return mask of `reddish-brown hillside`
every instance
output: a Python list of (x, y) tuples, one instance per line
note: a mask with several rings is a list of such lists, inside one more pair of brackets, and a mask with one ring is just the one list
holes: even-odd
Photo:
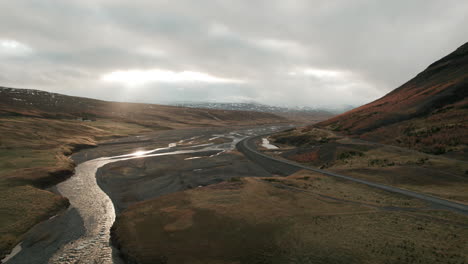
[(468, 126), (467, 122), (468, 110), (468, 42), (449, 55), (432, 64), (425, 70), (409, 81), (380, 99), (320, 123), (316, 126), (329, 128), (350, 135), (357, 135), (365, 139), (370, 139), (389, 144), (396, 144), (436, 154), (451, 153), (457, 156), (464, 155), (468, 139)]

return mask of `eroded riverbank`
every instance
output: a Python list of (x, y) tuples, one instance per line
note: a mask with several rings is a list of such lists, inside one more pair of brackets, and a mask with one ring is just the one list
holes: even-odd
[[(200, 129), (173, 131), (116, 140), (95, 149), (82, 151), (73, 157), (79, 164), (73, 177), (57, 186), (56, 191), (70, 199), (71, 207), (64, 213), (35, 227), (25, 238), (22, 250), (6, 263), (117, 263), (121, 261), (117, 256), (109, 241), (109, 231), (115, 218), (115, 210), (112, 200), (117, 204), (117, 211), (133, 203), (177, 191), (218, 182), (232, 177), (245, 176), (265, 176), (265, 172), (258, 168), (245, 166), (249, 162), (237, 154), (231, 152), (237, 142), (245, 137), (278, 129), (281, 127), (267, 127), (263, 128), (245, 128), (236, 130), (218, 129)], [(98, 186), (96, 179), (96, 173), (102, 166), (99, 183), (112, 199)], [(126, 173), (120, 174), (116, 173), (115, 167), (125, 168)], [(144, 163), (144, 170), (140, 165)]]

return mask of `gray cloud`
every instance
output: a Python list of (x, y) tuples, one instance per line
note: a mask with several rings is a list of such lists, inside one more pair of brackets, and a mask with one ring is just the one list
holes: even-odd
[[(32, 88), (111, 100), (126, 100), (144, 102), (155, 102), (189, 100), (215, 100), (219, 101), (250, 100), (283, 105), (336, 106), (347, 104), (358, 105), (379, 97), (411, 78), (432, 62), (450, 52), (465, 42), (468, 31), (468, 2), (455, 0), (441, 1), (436, 0), (394, 1), (361, 0), (351, 1), (340, 0), (320, 1), (301, 0), (215, 1), (202, 0), (192, 1), (162, 1), (84, 0), (79, 1), (41, 0), (17, 0), (0, 2), (0, 9), (5, 10), (0, 18), (0, 85)], [(102, 81), (102, 76), (117, 71), (150, 71), (156, 69), (184, 76), (183, 71), (191, 71), (221, 79), (243, 80), (242, 83), (214, 83), (199, 81), (171, 83), (155, 81), (132, 85), (124, 83)], [(330, 74), (306, 74), (307, 69)]]

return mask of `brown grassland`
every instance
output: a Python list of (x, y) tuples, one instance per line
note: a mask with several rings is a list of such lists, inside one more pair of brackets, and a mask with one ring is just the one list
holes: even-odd
[(425, 153), (399, 147), (374, 143), (339, 135), (332, 131), (316, 128), (293, 129), (270, 137), (273, 142), (282, 148), (271, 153), (277, 156), (312, 166), (371, 181), (395, 186), (428, 194), (468, 204), (468, 162)]
[(373, 189), (363, 185), (343, 181), (307, 171), (301, 171), (288, 177), (234, 179), (228, 182), (171, 194), (133, 205), (118, 217), (112, 232), (113, 238), (130, 261), (141, 263), (464, 263), (468, 256), (464, 249), (467, 245), (466, 216), (430, 209), (421, 201)]
[(1, 117), (0, 122), (0, 130), (2, 134), (0, 140), (0, 211), (2, 216), (0, 222), (0, 250), (3, 254), (20, 240), (22, 235), (35, 224), (56, 214), (68, 206), (68, 200), (51, 192), (42, 189), (64, 180), (73, 173), (74, 163), (68, 156), (74, 149), (89, 146), (94, 146), (98, 140), (116, 136), (122, 136), (149, 131), (149, 129), (133, 124), (120, 123), (107, 120), (102, 120), (94, 122), (83, 122), (71, 120), (60, 120), (23, 117)]

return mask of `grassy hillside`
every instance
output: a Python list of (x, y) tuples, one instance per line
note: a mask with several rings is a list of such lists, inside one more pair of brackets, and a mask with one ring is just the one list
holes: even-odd
[(383, 97), (375, 101), (318, 124), (319, 127), (327, 128), (339, 132), (389, 144), (393, 144), (435, 154), (442, 154), (446, 153), (455, 157), (466, 158), (468, 139), (468, 42), (451, 54), (432, 64), (414, 78)]
[(113, 228), (113, 238), (128, 259), (138, 263), (298, 263), (462, 263), (468, 256), (464, 248), (466, 244), (465, 238), (468, 234), (464, 224), (468, 219), (464, 216), (451, 214), (447, 212), (430, 210), (420, 201), (372, 189), (362, 185), (340, 181), (326, 176), (309, 172), (300, 172), (286, 178), (246, 178), (172, 194), (133, 205), (118, 217)]
[(8, 88), (0, 88), (0, 210), (1, 214), (0, 225), (0, 258), (20, 240), (22, 235), (35, 224), (56, 214), (68, 206), (68, 200), (43, 189), (64, 180), (73, 174), (74, 164), (68, 157), (72, 152), (84, 147), (91, 147), (103, 140), (130, 135), (162, 130), (202, 126), (221, 126), (263, 124), (284, 121), (283, 118), (270, 114), (252, 112), (191, 109), (185, 108), (143, 104), (116, 103), (49, 93), (40, 91)]
[(0, 88), (0, 116), (21, 116), (60, 119), (83, 119), (87, 120), (104, 119), (111, 119), (115, 121), (130, 123), (134, 123), (152, 128), (175, 128), (191, 126), (219, 126), (235, 124), (260, 124), (284, 121), (285, 119), (269, 113), (246, 111), (231, 111), (207, 109), (186, 108), (180, 107), (149, 104), (127, 103), (110, 102), (86, 98), (69, 96), (36, 90), (5, 88)]

